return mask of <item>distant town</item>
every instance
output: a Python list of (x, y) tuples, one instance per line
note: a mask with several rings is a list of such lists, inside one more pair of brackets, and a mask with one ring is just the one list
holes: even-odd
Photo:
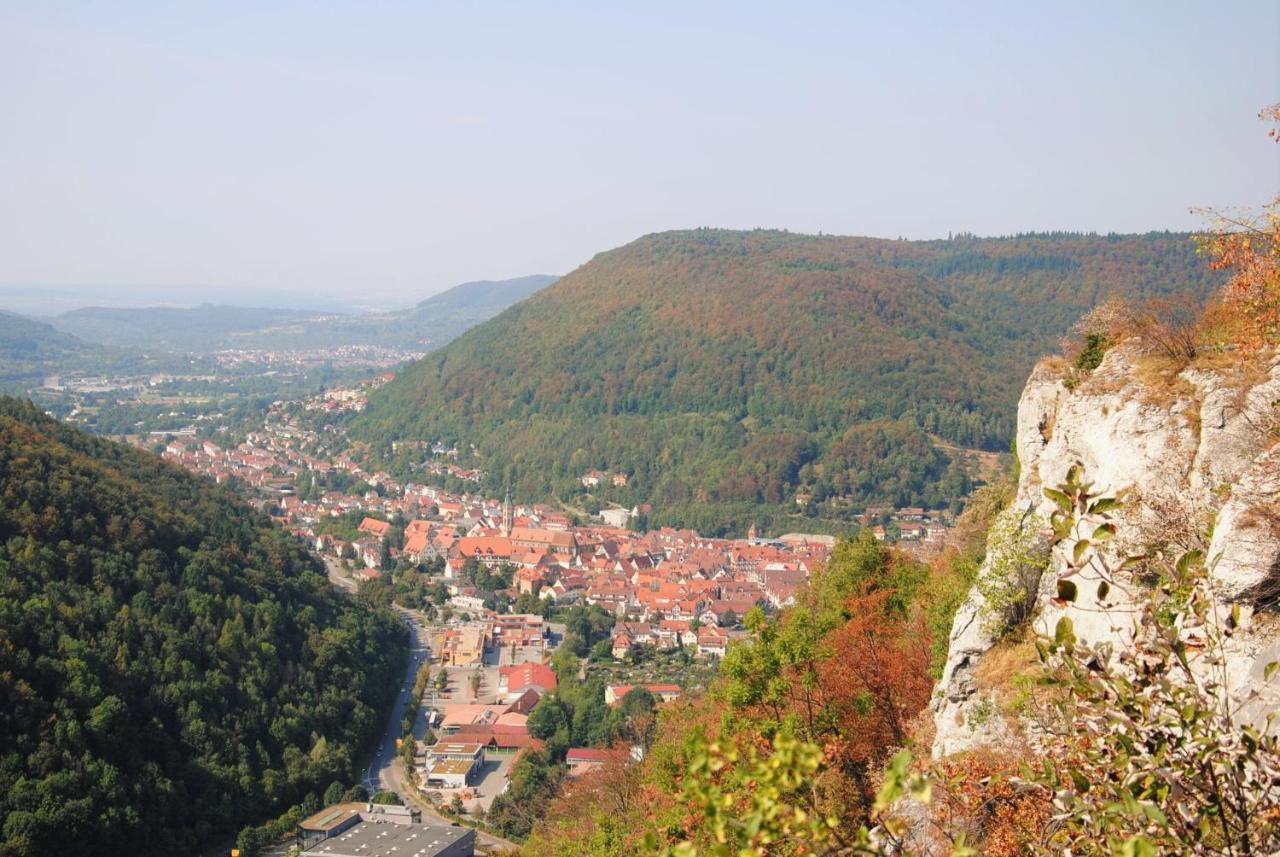
[[(257, 426), (240, 427), (238, 443), (222, 439), (232, 433), (216, 419), (120, 437), (201, 476), (235, 489), (323, 560), (335, 582), (355, 590), (383, 588), (423, 631), (425, 660), (440, 670), (419, 698), (412, 738), (397, 738), (370, 770), (369, 786), (408, 791), (410, 780), (427, 806), (452, 815), (483, 814), (509, 786), (508, 774), (523, 751), (543, 746), (527, 724), (539, 698), (557, 689), (557, 675), (549, 662), (565, 637), (564, 610), (579, 607), (608, 617), (610, 629), (590, 646), (591, 670), (607, 670), (606, 704), (616, 708), (637, 687), (659, 704), (701, 693), (732, 641), (747, 636), (743, 621), (753, 609), (768, 614), (791, 605), (813, 571), (827, 561), (837, 541), (833, 536), (798, 533), (765, 536), (752, 529), (739, 538), (710, 538), (690, 529), (639, 530), (635, 525), (647, 508), (605, 507), (587, 520), (563, 508), (480, 494), (486, 472), (457, 462), (473, 458), (447, 442), (425, 440), (398, 443), (395, 450), (422, 454), (412, 482), (364, 466), (359, 450), (345, 443), (338, 416), (365, 408), (370, 392), (394, 377), (388, 370), (298, 400), (275, 401)], [(939, 552), (951, 533), (947, 521), (921, 508), (870, 508), (858, 522), (877, 537), (918, 553)], [(605, 765), (615, 747), (570, 747), (565, 757), (571, 778)], [(592, 469), (579, 477), (584, 489), (627, 486), (629, 474)], [(361, 813), (349, 807), (310, 832), (346, 824)], [(475, 492), (445, 490), (444, 482), (476, 485)]]

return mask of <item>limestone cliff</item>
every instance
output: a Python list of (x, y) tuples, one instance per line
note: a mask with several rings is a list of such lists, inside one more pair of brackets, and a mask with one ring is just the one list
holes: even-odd
[[(1125, 501), (1117, 520), (1120, 536), (1107, 548), (1112, 559), (1133, 553), (1203, 547), (1218, 599), (1241, 606), (1243, 629), (1231, 641), (1229, 676), (1234, 691), (1262, 684), (1262, 664), (1280, 656), (1280, 625), (1274, 617), (1280, 587), (1280, 359), (1248, 360), (1228, 353), (1199, 358), (1183, 369), (1127, 345), (1111, 349), (1097, 369), (1083, 378), (1059, 361), (1043, 361), (1032, 373), (1019, 403), (1016, 445), (1021, 470), (1014, 505), (1029, 532), (1042, 526), (1053, 506), (1042, 490), (1062, 483), (1073, 464), (1080, 463), (1097, 490)], [(958, 612), (951, 633), (948, 659), (932, 704), (937, 732), (932, 752), (939, 757), (974, 747), (1021, 743), (1024, 729), (980, 690), (974, 673), (997, 641), (986, 617), (991, 608), (981, 586), (976, 586)], [(1081, 585), (1078, 600), (1064, 606), (1054, 602), (1056, 581), (1065, 560), (1051, 558), (1039, 581), (1031, 622), (1038, 633), (1051, 634), (1060, 616), (1069, 616), (1080, 641), (1125, 644), (1142, 584), (1129, 578), (1109, 594), (1105, 608), (1097, 602), (1095, 586)], [(1253, 711), (1280, 710), (1280, 688), (1269, 688)], [(992, 573), (991, 550), (978, 578)]]

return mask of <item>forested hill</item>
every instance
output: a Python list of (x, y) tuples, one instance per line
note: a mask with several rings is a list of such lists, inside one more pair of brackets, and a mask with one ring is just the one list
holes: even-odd
[(427, 350), (442, 346), (476, 325), (491, 318), (513, 304), (528, 297), (557, 278), (547, 275), (534, 275), (507, 280), (467, 282), (427, 298), (410, 308), (382, 313), (317, 318), (303, 324), (281, 325), (237, 336), (236, 344), (241, 347), (334, 347), (346, 345), (376, 345)]
[(147, 355), (134, 350), (91, 344), (42, 322), (16, 314), (0, 311), (0, 392), (21, 393), (38, 386), (49, 376), (71, 371), (135, 373), (190, 370), (192, 361), (165, 354)]
[(1017, 394), (1028, 371), (1084, 311), (1110, 294), (1209, 293), (1212, 281), (1187, 234), (1099, 236), (1073, 234), (915, 242), (755, 231), (696, 230), (654, 234), (604, 254), (403, 372), (374, 399), (353, 430), (387, 450), (390, 439), (439, 437), (477, 444), (495, 482), (509, 481), (527, 498), (570, 493), (584, 471), (594, 468), (628, 473), (633, 482), (618, 500), (652, 500), (666, 519), (708, 526), (716, 516), (695, 502), (789, 504), (799, 489), (819, 502), (832, 495), (865, 502), (942, 503), (966, 487), (928, 435), (959, 446), (1001, 451), (1009, 445)]
[(286, 536), (229, 493), (169, 466), (154, 456), (87, 435), (43, 417), (28, 403), (0, 397), (0, 801), (0, 855), (189, 854), (338, 780), (349, 782), (361, 748), (374, 736), (407, 654), (405, 632), (396, 618), (334, 593), (316, 564)]
[(422, 350), (435, 349), (554, 281), (554, 276), (534, 275), (506, 280), (466, 282), (423, 300), (411, 308), (383, 312), (346, 315), (293, 310), (225, 306), (122, 308), (89, 307), (68, 312), (50, 319), (54, 327), (92, 342), (110, 345), (164, 349), (181, 353), (204, 353), (221, 350), (250, 348), (283, 349), (335, 348), (345, 346), (376, 346)]
[(265, 328), (276, 328), (303, 324), (319, 314), (300, 310), (204, 305), (188, 308), (159, 306), (142, 308), (87, 307), (69, 311), (49, 320), (55, 327), (87, 341), (106, 345), (151, 348), (177, 352), (206, 352), (233, 347), (237, 337), (249, 335)]

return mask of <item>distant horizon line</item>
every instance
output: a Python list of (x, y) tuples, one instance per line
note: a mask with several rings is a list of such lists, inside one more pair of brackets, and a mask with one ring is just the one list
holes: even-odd
[[(233, 287), (232, 294), (226, 294), (228, 287), (212, 285), (134, 285), (99, 283), (34, 283), (0, 282), (0, 309), (38, 319), (53, 318), (66, 313), (84, 309), (197, 309), (202, 307), (285, 311), (321, 315), (355, 316), (408, 310), (422, 302), (461, 287), (510, 282), (531, 278), (559, 279), (563, 275), (538, 273), (502, 278), (469, 279), (429, 292), (421, 293), (405, 304), (403, 292), (397, 298), (387, 293), (381, 301), (366, 295), (361, 301), (346, 300), (337, 295), (305, 294), (287, 289), (255, 289), (251, 287)], [(190, 300), (167, 300), (154, 293), (184, 291), (196, 292)], [(120, 294), (129, 291), (144, 293), (141, 297)], [(296, 301), (313, 301), (310, 305)]]
[[(38, 318), (50, 318), (79, 309), (195, 309), (201, 306), (306, 312), (322, 315), (361, 315), (410, 309), (418, 303), (461, 286), (483, 283), (505, 282), (533, 277), (561, 277), (565, 275), (539, 273), (468, 279), (423, 294), (403, 304), (403, 291), (393, 296), (390, 290), (361, 294), (362, 300), (345, 299), (338, 293), (317, 293), (283, 287), (261, 288), (251, 286), (101, 283), (81, 282), (0, 282), (0, 309)], [(715, 232), (730, 233), (777, 233), (802, 237), (863, 239), (895, 242), (928, 243), (959, 240), (1009, 240), (1039, 237), (1107, 237), (1165, 235), (1196, 235), (1201, 230), (1162, 228), (1132, 231), (1069, 229), (1045, 229), (999, 234), (979, 234), (965, 230), (949, 231), (946, 236), (916, 237), (850, 234), (824, 231), (808, 232), (779, 227), (732, 228), (702, 225), (691, 227), (677, 227), (647, 232), (625, 242), (599, 250), (590, 258), (649, 237), (677, 233)], [(189, 300), (167, 300), (155, 293), (190, 291), (197, 293)], [(144, 292), (141, 298), (119, 293)], [(53, 306), (40, 306), (48, 298), (53, 298)], [(587, 264), (590, 257), (573, 268)]]

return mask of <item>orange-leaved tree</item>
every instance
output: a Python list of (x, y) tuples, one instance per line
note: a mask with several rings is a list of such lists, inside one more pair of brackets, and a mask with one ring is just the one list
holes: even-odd
[[(1202, 250), (1210, 254), (1213, 268), (1230, 272), (1230, 279), (1224, 288), (1221, 304), (1221, 327), (1232, 342), (1247, 350), (1255, 350), (1280, 344), (1280, 195), (1257, 214), (1210, 212), (1215, 222), (1202, 241)], [(1260, 117), (1274, 125), (1269, 134), (1280, 143), (1280, 103), (1262, 110)]]
[(849, 621), (826, 636), (828, 656), (819, 663), (820, 682), (834, 728), (828, 738), (831, 761), (842, 766), (855, 782), (863, 783), (869, 769), (884, 763), (891, 749), (905, 746), (909, 737), (908, 724), (926, 705), (934, 682), (930, 673), (930, 636), (920, 615), (910, 616), (889, 606), (891, 591), (882, 590), (856, 595), (848, 600)]
[(766, 746), (778, 733), (788, 733), (822, 748), (824, 757), (817, 785), (824, 810), (852, 827), (868, 819), (875, 794), (875, 778), (895, 748), (905, 745), (908, 734), (907, 721), (926, 706), (932, 685), (930, 635), (915, 599), (929, 578), (929, 568), (899, 555), (867, 534), (840, 543), (827, 567), (815, 573), (812, 587), (784, 614), (769, 620), (755, 610), (746, 617), (753, 636), (750, 642), (734, 645), (722, 664), (717, 693), (739, 723), (739, 732), (754, 732)]

